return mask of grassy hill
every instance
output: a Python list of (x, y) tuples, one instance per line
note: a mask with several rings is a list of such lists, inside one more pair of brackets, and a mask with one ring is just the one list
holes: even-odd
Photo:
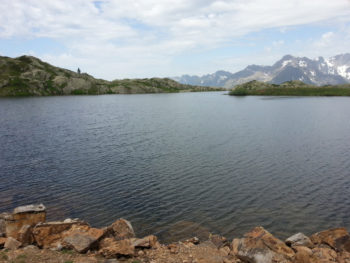
[(255, 80), (239, 85), (237, 85), (234, 89), (230, 91), (229, 95), (239, 96), (252, 95), (282, 96), (350, 96), (350, 84), (339, 85), (333, 86), (329, 85), (325, 86), (315, 86), (306, 84), (300, 81), (290, 81), (283, 83), (279, 85), (256, 81)]
[(40, 59), (30, 56), (23, 56), (16, 58), (0, 57), (0, 96), (38, 96), (61, 95), (80, 95), (85, 94), (89, 95), (104, 94), (123, 94), (146, 93), (159, 93), (170, 92), (193, 91), (212, 91), (223, 90), (218, 88), (184, 85), (167, 78), (135, 79), (129, 79), (109, 81), (95, 78), (85, 73), (81, 74), (65, 69), (53, 66), (40, 60)]

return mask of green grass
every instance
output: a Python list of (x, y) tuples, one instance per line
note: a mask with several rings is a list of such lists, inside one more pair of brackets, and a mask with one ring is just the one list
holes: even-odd
[(232, 91), (228, 94), (237, 96), (254, 95), (277, 96), (350, 96), (350, 88), (339, 88), (333, 87), (335, 88), (269, 88), (258, 90), (246, 90), (240, 89)]
[(236, 86), (236, 88), (230, 91), (229, 95), (240, 96), (252, 95), (273, 96), (350, 96), (350, 87), (344, 86), (325, 86), (319, 87), (317, 86), (307, 85), (303, 83), (294, 81), (286, 82), (280, 85), (270, 84), (254, 81)]
[(63, 254), (67, 254), (71, 255), (75, 253), (74, 252), (73, 250), (66, 249), (62, 249), (61, 252)]

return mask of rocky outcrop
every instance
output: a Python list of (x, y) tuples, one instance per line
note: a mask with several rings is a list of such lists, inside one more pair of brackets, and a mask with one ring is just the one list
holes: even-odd
[(341, 251), (346, 250), (344, 251), (350, 252), (350, 237), (348, 231), (344, 228), (334, 228), (336, 229), (332, 229), (320, 232), (313, 234), (310, 238), (313, 243), (317, 245), (320, 245), (325, 244), (329, 246), (333, 249), (337, 251)]
[(298, 233), (286, 239), (285, 243), (289, 246), (293, 247), (296, 246), (305, 246), (309, 248), (311, 248), (313, 247), (313, 243), (311, 242), (310, 238), (306, 236), (302, 233)]
[(23, 234), (24, 229), (20, 232), (23, 227), (28, 228), (36, 225), (41, 222), (45, 222), (46, 216), (46, 207), (42, 204), (37, 205), (31, 205), (18, 207), (14, 209), (13, 213), (10, 214), (8, 213), (3, 216), (3, 218), (5, 225), (5, 231), (7, 237), (12, 237), (16, 239), (22, 238), (17, 235)]
[(262, 227), (256, 227), (251, 231), (245, 234), (243, 239), (235, 239), (232, 244), (232, 247), (235, 255), (237, 255), (241, 260), (253, 263), (286, 262), (284, 263), (291, 262), (295, 256), (295, 252), (283, 242), (276, 238)]
[[(288, 238), (284, 242), (274, 236), (262, 227), (256, 227), (247, 233), (241, 238), (236, 238), (229, 242), (225, 237), (210, 233), (206, 238), (200, 239), (195, 237), (182, 241), (175, 242), (167, 245), (159, 243), (157, 237), (152, 235), (141, 238), (137, 238), (130, 222), (125, 219), (119, 219), (107, 227), (101, 229), (92, 227), (87, 223), (78, 219), (67, 219), (63, 221), (51, 222), (42, 222), (45, 206), (27, 206), (18, 208), (11, 213), (2, 214), (1, 218), (5, 221), (5, 237), (0, 237), (0, 253), (10, 253), (2, 258), (16, 259), (18, 254), (30, 250), (36, 262), (47, 251), (73, 250), (68, 261), (65, 253), (57, 254), (63, 260), (46, 258), (38, 262), (65, 262), (63, 258), (67, 261), (100, 263), (125, 261), (129, 262), (150, 263), (176, 262), (183, 263), (272, 263), (278, 262), (285, 263), (324, 263), (329, 262), (350, 263), (350, 236), (345, 228), (336, 228), (316, 233), (308, 237), (300, 232)], [(15, 218), (19, 221), (7, 223), (9, 218)]]
[(34, 238), (37, 245), (42, 248), (58, 248), (56, 249), (62, 248), (61, 242), (64, 237), (68, 235), (69, 231), (73, 226), (78, 227), (84, 227), (89, 228), (89, 225), (85, 222), (78, 220), (68, 220), (70, 221), (41, 223), (36, 225), (33, 231)]
[(109, 81), (95, 78), (85, 73), (78, 73), (65, 69), (56, 67), (44, 62), (37, 58), (30, 56), (23, 56), (16, 58), (0, 57), (0, 96), (38, 96), (61, 95), (89, 95), (112, 94), (158, 93), (188, 91), (207, 91), (224, 90), (219, 88), (197, 86), (193, 86), (181, 84), (173, 80), (166, 78), (136, 79), (129, 79)]

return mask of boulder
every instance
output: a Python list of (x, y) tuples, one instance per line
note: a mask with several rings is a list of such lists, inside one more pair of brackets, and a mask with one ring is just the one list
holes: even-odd
[(130, 222), (124, 219), (117, 219), (112, 225), (108, 227), (109, 233), (110, 231), (116, 240), (121, 240), (135, 237), (135, 234), (132, 226)]
[(326, 247), (319, 247), (312, 249), (312, 256), (310, 262), (313, 263), (324, 263), (337, 262), (337, 254), (333, 249)]
[(337, 254), (337, 262), (342, 263), (350, 263), (350, 253), (346, 251), (342, 251), (338, 253)]
[(329, 246), (337, 251), (342, 251), (344, 250), (350, 252), (350, 238), (349, 234), (345, 228), (335, 228), (313, 234), (310, 238), (313, 243), (317, 245), (324, 244), (328, 245)]
[(296, 251), (295, 258), (295, 262), (300, 263), (309, 263), (311, 262), (312, 250), (309, 248), (305, 246), (298, 245), (292, 248)]
[(232, 249), (236, 256), (242, 260), (252, 263), (265, 263), (276, 262), (287, 263), (292, 262), (295, 255), (294, 251), (283, 242), (276, 238), (262, 227), (256, 227), (251, 231), (245, 234), (243, 239), (237, 239), (233, 240), (232, 245)]
[(130, 239), (118, 240), (118, 241), (112, 238), (106, 238), (100, 242), (100, 247), (99, 254), (100, 254), (107, 258), (112, 258), (118, 256), (131, 256), (133, 255), (135, 251), (135, 247), (133, 245), (131, 240)]
[(41, 222), (45, 222), (46, 218), (46, 207), (42, 204), (37, 205), (32, 205), (22, 206), (15, 208), (12, 214), (8, 214), (4, 217), (6, 232), (6, 237), (12, 237), (16, 239), (18, 238), (18, 234), (21, 228), (25, 225), (34, 226)]
[(4, 247), (4, 245), (6, 242), (7, 238), (3, 237), (0, 237), (0, 249)]
[(4, 249), (5, 248), (13, 250), (17, 249), (21, 246), (21, 242), (20, 242), (17, 240), (11, 237), (8, 237), (4, 245)]
[(285, 243), (289, 246), (305, 246), (311, 248), (313, 247), (313, 243), (311, 241), (307, 236), (302, 233), (297, 233), (286, 239)]
[(151, 248), (156, 246), (158, 242), (157, 239), (157, 237), (153, 235), (149, 235), (141, 239), (137, 238), (132, 238), (130, 239), (134, 247), (147, 248)]
[(72, 221), (70, 222), (54, 222), (42, 223), (35, 226), (33, 230), (34, 239), (38, 246), (44, 248), (56, 248), (60, 245), (61, 241), (64, 237), (64, 232), (70, 230), (73, 226), (88, 229), (90, 228), (86, 222), (80, 221)]
[(96, 248), (98, 245), (98, 240), (104, 235), (104, 231), (100, 229), (95, 228), (91, 228), (87, 229), (86, 228), (76, 229), (73, 228), (65, 233), (64, 234), (63, 242), (62, 243), (63, 247), (76, 250), (76, 251), (80, 253), (84, 253), (91, 249)]
[(19, 231), (17, 236), (17, 240), (22, 243), (23, 246), (26, 246), (32, 244), (34, 242), (34, 238), (32, 233), (33, 227), (29, 225), (23, 225)]
[(211, 235), (209, 236), (209, 240), (218, 248), (224, 247), (224, 246), (228, 245), (228, 242), (226, 238), (222, 236), (218, 235), (214, 234), (216, 235)]

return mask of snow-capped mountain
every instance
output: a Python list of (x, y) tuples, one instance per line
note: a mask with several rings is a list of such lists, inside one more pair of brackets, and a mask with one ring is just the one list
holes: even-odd
[(342, 54), (326, 59), (319, 57), (315, 59), (310, 59), (306, 57), (296, 57), (289, 55), (284, 56), (281, 60), (277, 61), (274, 65), (270, 66), (251, 65), (240, 71), (235, 73), (231, 73), (226, 71), (218, 71), (212, 74), (208, 74), (200, 77), (185, 75), (173, 78), (175, 80), (181, 83), (186, 84), (208, 86), (215, 86), (231, 88), (238, 84), (244, 83), (253, 80), (268, 82), (278, 84), (292, 80), (299, 80), (309, 84), (320, 85), (333, 84), (331, 85), (350, 83), (350, 54)]

